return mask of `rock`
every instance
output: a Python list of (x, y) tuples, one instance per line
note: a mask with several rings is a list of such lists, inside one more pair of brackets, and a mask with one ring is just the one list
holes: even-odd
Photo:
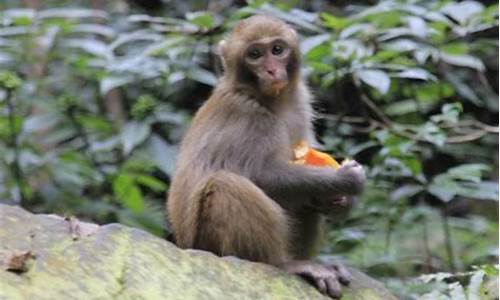
[[(100, 226), (79, 221), (73, 218), (66, 219), (52, 215), (34, 215), (18, 207), (0, 205), (0, 300), (35, 299), (183, 299), (328, 299), (300, 278), (289, 275), (271, 266), (237, 259), (223, 259), (206, 252), (181, 250), (174, 245), (143, 231), (117, 224)], [(349, 288), (344, 289), (344, 300), (362, 299), (367, 300), (382, 299), (386, 300), (397, 299), (386, 290), (382, 284), (353, 269), (354, 280)]]

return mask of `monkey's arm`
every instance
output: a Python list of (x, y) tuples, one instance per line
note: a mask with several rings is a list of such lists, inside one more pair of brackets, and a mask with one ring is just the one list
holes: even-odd
[(345, 195), (349, 196), (359, 194), (362, 190), (365, 178), (364, 172), (362, 168), (358, 163), (354, 161), (344, 164), (337, 170), (329, 168), (314, 167), (299, 165), (283, 161), (276, 160), (267, 164), (252, 180), (267, 193), (272, 197), (275, 196), (286, 199), (311, 198), (312, 195), (317, 199), (326, 199), (323, 201), (328, 201), (328, 196), (339, 195)]

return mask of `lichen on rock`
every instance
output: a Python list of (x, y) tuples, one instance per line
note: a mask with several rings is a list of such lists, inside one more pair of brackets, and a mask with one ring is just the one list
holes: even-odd
[[(181, 300), (194, 299), (328, 299), (300, 278), (289, 275), (271, 266), (237, 259), (225, 259), (205, 252), (181, 250), (171, 243), (140, 230), (117, 224), (100, 226), (50, 215), (34, 215), (18, 207), (0, 205), (0, 299), (14, 300), (35, 299), (177, 299)], [(344, 300), (386, 300), (397, 299), (386, 290), (383, 285), (358, 271), (352, 270), (355, 279), (349, 287), (344, 289)], [(8, 268), (12, 258), (17, 258), (16, 254), (23, 254), (19, 270)]]

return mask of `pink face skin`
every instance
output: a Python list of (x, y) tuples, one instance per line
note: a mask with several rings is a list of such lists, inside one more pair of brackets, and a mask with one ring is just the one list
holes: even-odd
[(265, 38), (251, 44), (247, 49), (244, 58), (246, 66), (257, 76), (260, 91), (265, 95), (272, 96), (278, 96), (284, 88), (288, 85), (289, 79), (287, 70), (287, 66), (290, 60), (291, 50), (289, 46), (284, 40), (277, 38)]

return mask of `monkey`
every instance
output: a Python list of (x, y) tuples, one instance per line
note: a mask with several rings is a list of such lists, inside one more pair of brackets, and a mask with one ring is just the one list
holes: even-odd
[(276, 18), (264, 15), (255, 15), (239, 22), (227, 38), (220, 43), (219, 51), (224, 71), (210, 97), (196, 113), (181, 143), (178, 159), (167, 198), (167, 214), (174, 233), (176, 243), (180, 248), (210, 251), (219, 256), (231, 256), (272, 265), (305, 278), (322, 292), (334, 298), (340, 298), (342, 284), (348, 284), (352, 276), (340, 265), (324, 265), (312, 260), (317, 249), (324, 210), (329, 207), (335, 210), (331, 197), (344, 201), (360, 194), (366, 177), (362, 166), (354, 160), (343, 163), (339, 169), (292, 164), (293, 147), (303, 140), (314, 143), (312, 96), (302, 77), (298, 34), (291, 26)]

